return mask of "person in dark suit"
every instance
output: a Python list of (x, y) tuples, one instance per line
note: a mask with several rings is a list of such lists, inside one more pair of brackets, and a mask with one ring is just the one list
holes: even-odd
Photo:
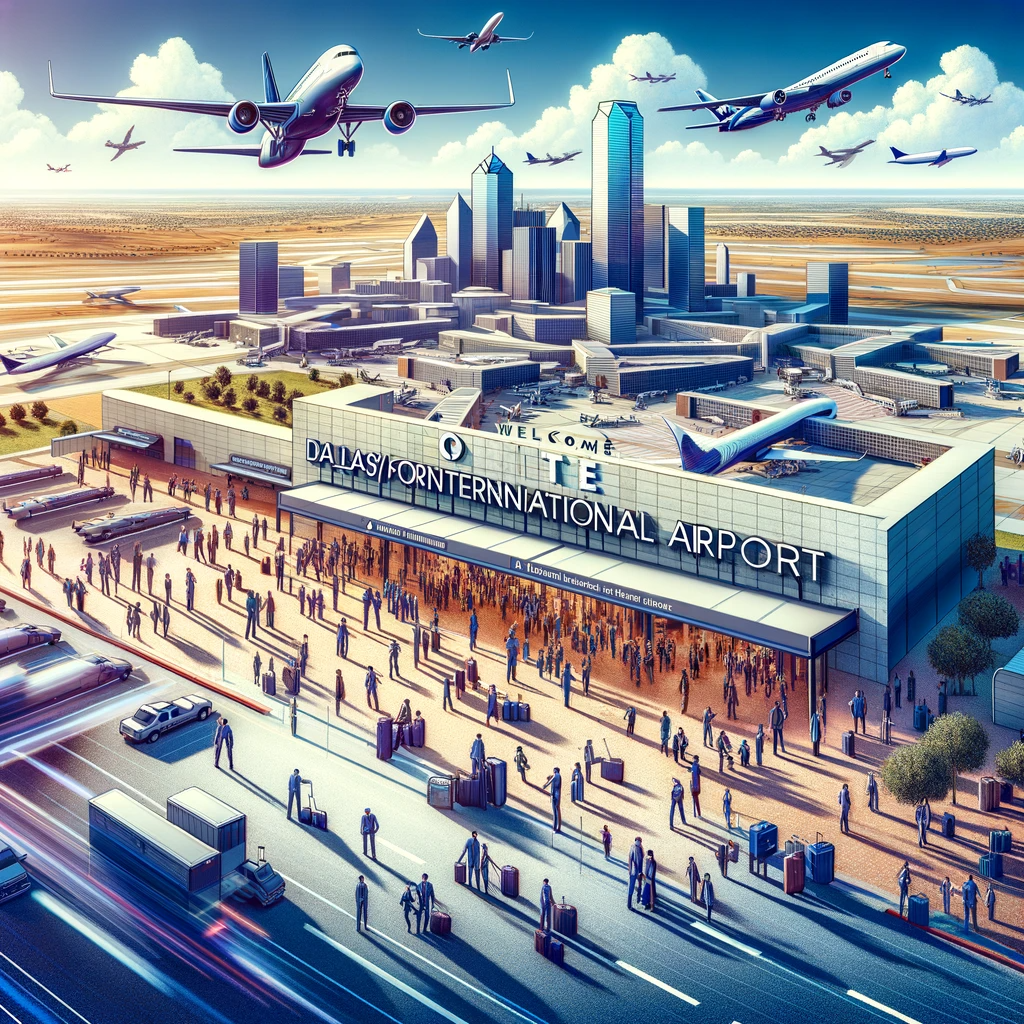
[(679, 811), (682, 824), (686, 826), (686, 821), (684, 805), (684, 790), (682, 784), (678, 778), (672, 778), (673, 786), (671, 792), (670, 821), (670, 830), (674, 830), (674, 817), (677, 810)]
[(786, 751), (784, 739), (784, 731), (785, 715), (782, 709), (779, 701), (775, 701), (769, 717), (769, 723), (772, 730), (773, 738), (773, 754), (777, 756), (779, 745), (784, 753)]
[(693, 811), (694, 817), (701, 817), (700, 801), (701, 779), (701, 771), (699, 761), (699, 756), (694, 755), (690, 768), (691, 780), (690, 787)]
[(417, 887), (419, 899), (419, 910), (423, 920), (421, 932), (426, 933), (431, 931), (430, 916), (436, 902), (433, 885), (429, 882), (427, 873), (422, 873), (421, 881)]
[(699, 890), (701, 879), (701, 874), (694, 858), (690, 856), (685, 872), (689, 883), (691, 903), (697, 903), (699, 899)]
[(359, 875), (355, 891), (356, 913), (356, 923), (357, 931), (360, 931), (360, 922), (364, 931), (368, 928), (367, 918), (368, 906), (368, 888), (365, 882), (363, 875)]
[(644, 889), (643, 894), (645, 898), (644, 904), (647, 910), (653, 911), (656, 903), (656, 886), (657, 864), (653, 849), (648, 849), (643, 871), (644, 877)]
[(408, 932), (412, 933), (410, 914), (415, 915), (416, 925), (416, 933), (419, 934), (420, 930), (420, 914), (417, 900), (411, 885), (407, 884), (403, 893), (400, 899), (400, 907), (402, 908)]
[(626, 736), (631, 736), (634, 734), (636, 715), (637, 713), (635, 707), (631, 706), (627, 708), (624, 718), (627, 724), (626, 731)]
[(449, 709), (455, 711), (451, 693), (451, 680), (449, 676), (445, 675), (442, 682), (443, 690), (443, 698), (442, 711)]
[(964, 915), (964, 931), (969, 933), (969, 920), (973, 920), (974, 927), (977, 932), (977, 904), (979, 893), (979, 887), (973, 878), (973, 874), (970, 874), (967, 881), (961, 887)]
[(641, 838), (637, 835), (629, 852), (627, 864), (628, 864), (629, 878), (627, 896), (627, 909), (633, 910), (632, 901), (640, 880), (643, 876), (644, 856), (644, 851)]
[(539, 928), (548, 931), (551, 929), (551, 920), (553, 900), (552, 890), (548, 878), (544, 878), (540, 894), (540, 910), (541, 914)]
[(300, 770), (296, 767), (288, 778), (288, 794), (287, 817), (288, 821), (292, 819), (292, 810), (293, 802), (297, 807), (301, 808), (301, 786), (308, 781), (301, 777)]
[(370, 854), (369, 855), (371, 859), (376, 860), (375, 843), (375, 837), (379, 829), (379, 821), (368, 806), (362, 815), (360, 825), (360, 831), (363, 841), (363, 855), (367, 856), (367, 846), (369, 841)]
[(466, 840), (463, 850), (456, 863), (462, 863), (465, 858), (467, 862), (467, 883), (472, 887), (474, 872), (476, 877), (476, 888), (480, 890), (481, 862), (481, 848), (477, 831), (472, 831), (471, 836)]
[(900, 897), (900, 905), (899, 916), (903, 918), (906, 903), (909, 898), (909, 890), (912, 879), (908, 861), (904, 861), (903, 865), (897, 877), (898, 886)]
[(561, 832), (560, 798), (561, 792), (561, 777), (559, 768), (555, 767), (552, 774), (541, 788), (550, 790), (552, 806), (552, 829), (556, 832)]
[(220, 716), (215, 733), (215, 767), (219, 769), (219, 762), (222, 750), (226, 748), (230, 771), (234, 771), (233, 764), (233, 733), (226, 717)]
[(918, 843), (919, 847), (923, 847), (927, 845), (927, 822), (925, 805), (922, 801), (915, 810), (915, 820), (917, 825), (918, 835)]
[(714, 891), (712, 879), (709, 873), (705, 873), (700, 888), (700, 901), (706, 910), (708, 924), (711, 922), (712, 915), (712, 911), (714, 904)]

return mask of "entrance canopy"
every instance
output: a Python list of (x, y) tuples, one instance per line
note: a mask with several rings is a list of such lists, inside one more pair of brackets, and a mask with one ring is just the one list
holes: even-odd
[(94, 432), (93, 436), (114, 446), (122, 446), (144, 452), (149, 452), (158, 446), (162, 449), (163, 436), (120, 426), (116, 426), (109, 431), (105, 430)]
[(290, 486), (291, 480), (278, 475), (265, 472), (235, 463), (218, 463), (211, 465), (211, 469), (227, 474), (233, 475), (249, 480), (274, 486)]
[(279, 494), (279, 509), (334, 526), (412, 546), (652, 614), (689, 623), (803, 657), (817, 657), (858, 630), (857, 611), (832, 609), (583, 549), (551, 539), (519, 533), (428, 509), (314, 482)]

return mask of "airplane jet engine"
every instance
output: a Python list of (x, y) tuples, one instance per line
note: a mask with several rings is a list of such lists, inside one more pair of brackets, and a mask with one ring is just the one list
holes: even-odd
[(831, 110), (850, 102), (852, 98), (852, 92), (847, 89), (836, 92), (829, 96), (827, 101), (827, 105)]
[(252, 131), (259, 123), (260, 119), (259, 108), (255, 102), (247, 100), (243, 100), (234, 104), (228, 114), (227, 122), (230, 129), (236, 133), (242, 134)]
[(770, 111), (774, 108), (780, 108), (785, 105), (787, 97), (785, 90), (779, 89), (770, 94), (766, 94), (762, 99), (759, 104), (762, 110), (766, 111)]
[(402, 135), (411, 129), (415, 122), (417, 114), (413, 105), (406, 101), (397, 101), (392, 103), (386, 108), (383, 119), (383, 125), (387, 132), (393, 135)]

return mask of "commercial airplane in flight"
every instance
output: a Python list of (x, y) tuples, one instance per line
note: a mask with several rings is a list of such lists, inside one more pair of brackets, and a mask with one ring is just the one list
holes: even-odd
[(908, 154), (901, 151), (894, 147), (890, 146), (893, 157), (888, 163), (905, 165), (924, 164), (936, 167), (944, 166), (954, 159), (977, 154), (977, 149), (968, 147), (954, 148), (922, 153)]
[(677, 443), (683, 470), (704, 474), (718, 474), (738, 462), (774, 458), (794, 459), (810, 461), (855, 461), (856, 457), (809, 452), (799, 448), (778, 450), (774, 449), (775, 443), (799, 436), (802, 422), (810, 417), (837, 418), (837, 405), (830, 399), (813, 399), (770, 416), (758, 422), (714, 440), (694, 437), (683, 428), (663, 417)]
[(969, 106), (976, 106), (985, 104), (991, 102), (991, 94), (981, 98), (970, 95), (965, 96), (958, 88), (953, 96), (941, 92), (940, 95), (962, 105)]
[(537, 158), (532, 153), (526, 152), (527, 159), (523, 162), (531, 166), (544, 164), (555, 165), (570, 161), (582, 153), (582, 151), (573, 151), (571, 152), (565, 152), (562, 156), (556, 157), (547, 152), (546, 158)]
[(822, 166), (828, 166), (846, 167), (869, 145), (874, 144), (875, 140), (869, 139), (854, 147), (840, 148), (830, 150), (823, 146), (819, 146), (820, 156), (827, 157), (830, 162)]
[(47, 163), (48, 170), (53, 172), (60, 173), (70, 172), (71, 170), (70, 164), (64, 165), (59, 167), (55, 167)]
[(95, 290), (87, 290), (86, 293), (89, 299), (102, 300), (128, 305), (129, 303), (125, 296), (141, 290), (141, 286), (121, 286), (119, 287)]
[(59, 347), (55, 350), (32, 358), (20, 360), (0, 353), (0, 362), (10, 375), (26, 374), (54, 367), (59, 367), (76, 360), (109, 344), (117, 336), (113, 332), (99, 332), (83, 340), (71, 343), (66, 342), (55, 335), (49, 335), (52, 341)]
[(816, 112), (823, 104), (832, 110), (850, 102), (852, 95), (849, 87), (881, 71), (890, 78), (890, 67), (905, 55), (906, 47), (887, 41), (873, 44), (787, 87), (745, 96), (719, 99), (702, 90), (695, 90), (701, 102), (660, 108), (660, 111), (698, 110), (707, 109), (715, 115), (717, 121), (685, 126), (689, 129), (716, 127), (719, 132), (746, 130), (774, 121), (783, 121), (787, 115), (807, 110), (805, 121), (816, 121)]
[(652, 75), (648, 70), (644, 75), (638, 76), (630, 74), (631, 80), (637, 82), (641, 81), (652, 84), (657, 84), (669, 82), (676, 80), (676, 72), (670, 75), (664, 74)]
[(232, 132), (246, 134), (260, 125), (266, 130), (259, 145), (180, 148), (176, 152), (227, 154), (258, 158), (260, 168), (280, 167), (301, 155), (325, 155), (333, 150), (305, 149), (306, 144), (338, 127), (343, 137), (338, 143), (338, 156), (355, 156), (354, 133), (364, 121), (380, 121), (389, 134), (402, 135), (412, 128), (417, 116), (490, 110), (511, 107), (515, 101), (510, 72), (506, 71), (510, 96), (507, 102), (484, 104), (415, 105), (402, 99), (383, 106), (353, 104), (350, 100), (363, 75), (363, 63), (357, 51), (348, 44), (340, 44), (324, 52), (282, 101), (268, 54), (263, 53), (264, 103), (248, 100), (211, 102), (125, 96), (108, 96), (55, 93), (50, 68), (50, 95), (58, 99), (146, 107), (224, 118)]
[(486, 50), (492, 45), (512, 41), (526, 41), (533, 37), (533, 33), (527, 37), (515, 37), (499, 36), (496, 31), (498, 24), (502, 21), (504, 14), (500, 12), (495, 14), (488, 20), (479, 33), (472, 32), (464, 36), (456, 36), (434, 35), (427, 34), (418, 29), (419, 34), (425, 38), (440, 39), (455, 43), (459, 49), (469, 47), (471, 53), (481, 50)]
[(108, 140), (105, 144), (106, 147), (118, 150), (111, 159), (112, 162), (117, 159), (125, 152), (136, 149), (145, 144), (145, 140), (132, 143), (130, 141), (135, 126), (133, 125), (128, 130), (122, 142), (118, 143)]

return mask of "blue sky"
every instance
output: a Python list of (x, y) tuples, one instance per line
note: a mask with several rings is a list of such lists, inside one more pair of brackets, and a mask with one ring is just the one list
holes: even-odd
[[(0, 72), (11, 72), (24, 92), (17, 109), (46, 118), (61, 136), (97, 112), (95, 107), (55, 102), (46, 95), (45, 60), (53, 59), (58, 89), (115, 92), (130, 86), (129, 69), (140, 54), (154, 55), (169, 38), (181, 37), (200, 61), (222, 72), (223, 86), (232, 96), (260, 98), (260, 53), (269, 49), (281, 87), (290, 86), (326, 47), (340, 41), (357, 46), (367, 67), (356, 102), (479, 100), (503, 98), (505, 66), (511, 68), (519, 101), (514, 109), (494, 116), (503, 126), (488, 133), (516, 148), (523, 137), (573, 144), (580, 132), (532, 132), (545, 107), (566, 105), (573, 85), (589, 85), (592, 69), (609, 62), (624, 37), (659, 32), (675, 54), (688, 56), (716, 95), (781, 87), (871, 42), (890, 38), (909, 47), (889, 83), (878, 77), (858, 86), (849, 109), (865, 110), (890, 103), (895, 87), (909, 79), (924, 83), (938, 74), (941, 55), (967, 45), (988, 58), (1003, 83), (1022, 67), (1019, 56), (1022, 4), (1017, 0), (932, 0), (928, 3), (891, 0), (785, 5), (737, 0), (727, 4), (650, 2), (569, 4), (522, 2), (505, 8), (504, 32), (535, 38), (472, 55), (442, 42), (418, 38), (416, 28), (444, 34), (477, 30), (496, 7), (472, 3), (425, 5), (394, 0), (382, 5), (254, 0), (176, 0), (162, 5), (114, 0), (75, 2), (0, 0)], [(670, 95), (665, 87), (649, 87), (641, 99), (653, 144), (699, 142), (728, 164), (749, 151), (776, 163), (804, 133), (803, 117), (731, 137), (683, 130), (694, 115), (654, 114), (655, 100)], [(432, 161), (443, 144), (465, 143), (486, 118), (471, 115), (422, 121), (394, 145), (377, 125), (361, 129), (360, 167), (343, 172), (356, 184), (375, 168)], [(184, 174), (198, 185), (218, 158), (198, 158)], [(182, 130), (186, 120), (174, 114), (175, 121), (149, 122), (150, 133)], [(1004, 104), (1006, 135), (1020, 124), (1015, 103)], [(434, 162), (431, 184), (455, 173)], [(155, 137), (148, 148), (149, 159), (170, 147)], [(586, 170), (565, 168), (566, 180), (578, 185)], [(884, 119), (855, 126), (876, 133)], [(61, 159), (59, 140), (52, 136), (54, 159)], [(672, 102), (688, 101), (690, 81), (684, 95), (673, 95)], [(861, 179), (849, 173), (842, 181), (850, 185)], [(71, 145), (65, 154), (85, 159)], [(958, 137), (948, 145), (974, 144)], [(291, 170), (288, 185), (301, 183)], [(993, 146), (1000, 130), (993, 121)], [(340, 173), (335, 166), (315, 173)]]

